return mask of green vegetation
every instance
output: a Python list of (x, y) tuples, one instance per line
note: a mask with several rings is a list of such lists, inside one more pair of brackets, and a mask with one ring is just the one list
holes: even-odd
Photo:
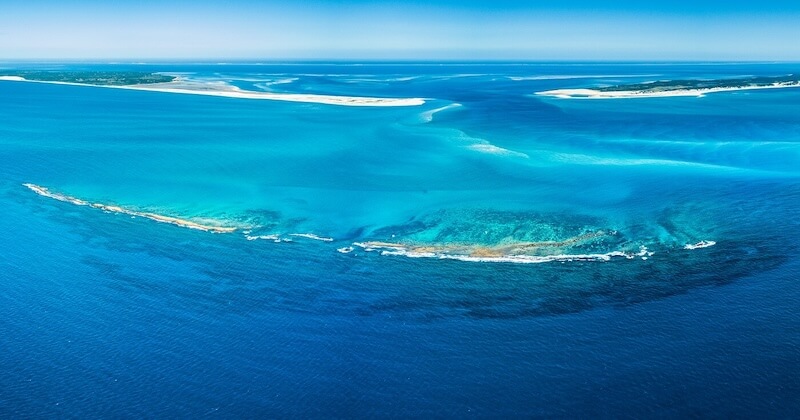
[(596, 90), (604, 92), (616, 92), (623, 91), (628, 92), (651, 93), (682, 90), (726, 88), (740, 88), (769, 86), (774, 84), (785, 85), (800, 85), (800, 76), (794, 75), (785, 75), (787, 76), (769, 77), (755, 77), (732, 79), (702, 80), (671, 80), (659, 81), (635, 84), (621, 85), (596, 88)]
[(2, 71), (0, 75), (5, 76), (16, 76), (25, 78), (26, 80), (56, 82), (63, 82), (87, 84), (94, 85), (117, 86), (171, 82), (176, 77), (154, 73), (127, 71)]

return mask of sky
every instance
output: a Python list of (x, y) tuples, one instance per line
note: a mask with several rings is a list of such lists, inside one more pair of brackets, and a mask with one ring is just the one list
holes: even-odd
[(242, 0), (214, 1), (149, 0), (127, 1), (70, 0), (0, 0), (0, 60), (35, 59), (122, 60), (337, 60), (354, 59), (377, 60), (529, 60), (800, 61), (800, 1), (742, 1), (712, 2), (700, 0), (616, 0), (596, 1), (445, 0), (411, 1), (329, 0), (262, 1)]

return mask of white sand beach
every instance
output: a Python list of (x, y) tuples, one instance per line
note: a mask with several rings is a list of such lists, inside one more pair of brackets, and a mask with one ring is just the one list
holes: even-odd
[(29, 80), (18, 76), (0, 76), (0, 81), (16, 81), (40, 83), (80, 86), (151, 91), (158, 92), (201, 95), (247, 99), (273, 100), (294, 102), (317, 103), (330, 105), (349, 106), (375, 107), (417, 106), (425, 103), (425, 99), (419, 98), (390, 98), (362, 97), (310, 94), (279, 93), (252, 91), (246, 91), (223, 82), (214, 82), (192, 81), (179, 78), (172, 82), (134, 85), (116, 86), (96, 85), (70, 82)]
[(700, 89), (681, 89), (657, 91), (657, 92), (637, 90), (638, 91), (603, 91), (585, 88), (569, 89), (560, 89), (538, 92), (535, 95), (555, 97), (565, 99), (611, 99), (634, 98), (677, 97), (701, 97), (707, 94), (719, 92), (766, 89), (787, 88), (800, 87), (800, 83), (774, 83), (769, 85), (761, 85), (734, 87), (724, 87)]

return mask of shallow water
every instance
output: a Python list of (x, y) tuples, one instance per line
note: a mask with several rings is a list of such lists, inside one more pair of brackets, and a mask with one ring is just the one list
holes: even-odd
[[(720, 93), (704, 97), (587, 101), (537, 97), (537, 91), (678, 77), (699, 78), (783, 74), (800, 71), (788, 65), (326, 65), (320, 64), (231, 66), (163, 64), (135, 68), (178, 73), (200, 80), (226, 80), (245, 89), (344, 95), (429, 98), (419, 107), (363, 108), (0, 81), (0, 231), (0, 301), (0, 368), (0, 413), (17, 416), (179, 415), (268, 416), (500, 416), (756, 414), (790, 416), (799, 410), (800, 320), (796, 313), (800, 194), (800, 88)], [(215, 234), (55, 200), (35, 194), (21, 184), (32, 183), (88, 202), (240, 228), (232, 234)], [(539, 264), (459, 261), (440, 257), (478, 255), (543, 242), (558, 243), (515, 251), (527, 257), (622, 254), (606, 259), (565, 258)], [(355, 249), (347, 254), (335, 250), (370, 241), (401, 244), (404, 256)], [(687, 250), (699, 241), (716, 241), (715, 246)], [(315, 234), (330, 242), (291, 234)]]

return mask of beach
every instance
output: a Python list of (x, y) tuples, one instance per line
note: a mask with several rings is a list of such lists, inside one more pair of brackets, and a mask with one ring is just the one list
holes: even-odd
[(707, 94), (722, 92), (729, 92), (736, 91), (800, 87), (799, 83), (774, 83), (776, 84), (751, 86), (731, 87), (724, 87), (700, 89), (684, 89), (666, 90), (654, 92), (637, 90), (623, 91), (604, 91), (593, 89), (584, 88), (568, 89), (559, 89), (537, 92), (535, 95), (555, 97), (565, 99), (607, 99), (640, 98), (677, 97), (701, 97)]
[(254, 91), (247, 91), (225, 83), (221, 83), (197, 81), (189, 81), (179, 78), (173, 82), (118, 86), (95, 85), (91, 84), (55, 81), (48, 81), (30, 80), (17, 76), (0, 76), (0, 81), (16, 81), (65, 85), (97, 87), (170, 93), (202, 95), (233, 98), (269, 100), (293, 102), (314, 103), (330, 105), (362, 107), (388, 107), (417, 106), (425, 104), (425, 98), (386, 98), (345, 96), (313, 94), (278, 93)]

